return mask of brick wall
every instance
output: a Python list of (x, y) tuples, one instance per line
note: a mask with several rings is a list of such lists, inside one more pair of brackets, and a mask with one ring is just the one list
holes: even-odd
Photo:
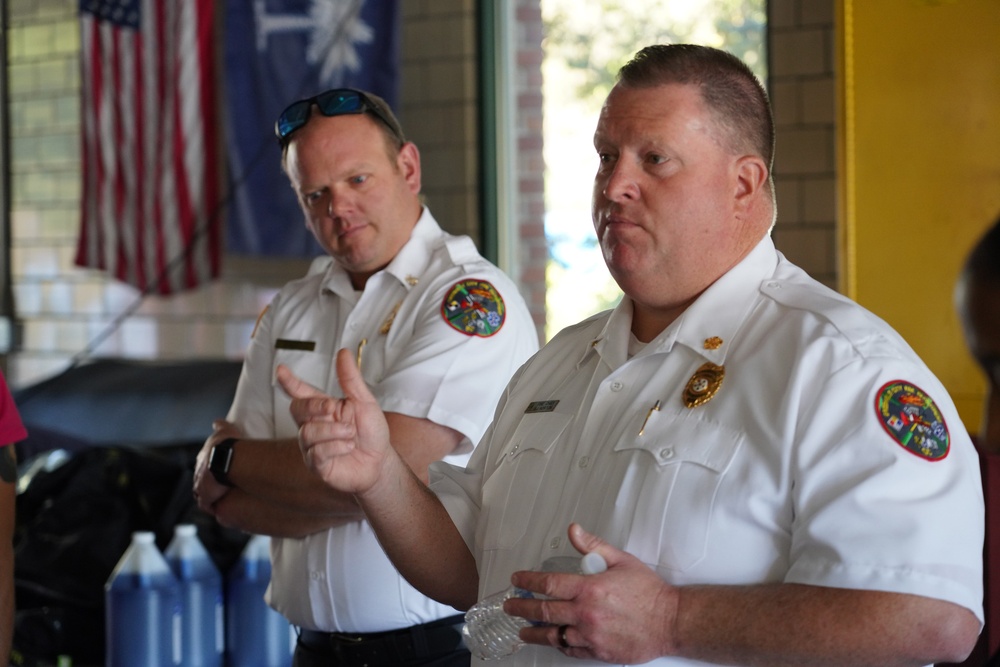
[(478, 107), (477, 36), (475, 11), (471, 0), (446, 0), (410, 2), (403, 0), (400, 4), (403, 14), (400, 119), (409, 138), (419, 146), (422, 162), (423, 192), (429, 206), (440, 223), (450, 231), (478, 238), (479, 222)]
[(777, 131), (777, 147), (774, 171), (778, 205), (778, 219), (774, 234), (775, 244), (788, 258), (831, 287), (837, 288), (835, 83), (834, 0), (768, 0), (769, 85)]
[(521, 288), (537, 327), (540, 341), (544, 341), (546, 316), (546, 266), (549, 254), (544, 225), (545, 203), (544, 181), (542, 69), (543, 52), (542, 45), (543, 33), (542, 14), (539, 0), (517, 0), (515, 5), (516, 49), (515, 60), (516, 116), (516, 167), (518, 235), (518, 269)]
[[(102, 355), (148, 358), (241, 357), (257, 314), (279, 285), (304, 271), (304, 262), (226, 260), (223, 279), (211, 286), (169, 299), (140, 296), (134, 289), (72, 266), (77, 224), (79, 140), (78, 136), (79, 48), (76, 0), (8, 0), (12, 139), (13, 229), (12, 264), (20, 346), (7, 360), (10, 384), (19, 386), (62, 369), (82, 350)], [(775, 236), (777, 247), (819, 279), (836, 287), (834, 0), (771, 0), (769, 7), (770, 87), (779, 134), (775, 174), (780, 214)], [(437, 217), (450, 231), (477, 236), (479, 225), (478, 91), (476, 9), (475, 0), (407, 0), (403, 1), (403, 80), (400, 115), (409, 135), (420, 145), (424, 162), (424, 191)], [(513, 0), (515, 26), (516, 207), (517, 247), (512, 263), (542, 336), (545, 317), (544, 272), (548, 255), (543, 226), (544, 206), (541, 97), (541, 14), (538, 0)]]
[[(79, 36), (76, 0), (4, 0), (8, 3), (12, 149), (12, 269), (17, 317), (13, 348), (6, 362), (9, 384), (19, 387), (64, 369), (77, 354), (156, 359), (241, 357), (258, 314), (281, 284), (304, 273), (306, 262), (226, 258), (222, 279), (204, 288), (169, 298), (141, 296), (135, 289), (72, 265), (77, 230), (80, 189), (79, 158)], [(421, 147), (425, 195), (437, 218), (447, 230), (477, 237), (480, 223), (478, 134), (479, 130), (476, 5), (474, 0), (403, 0), (401, 116), (408, 135)], [(518, 275), (541, 332), (544, 321), (544, 241), (541, 224), (540, 92), (520, 95), (518, 121), (524, 155), (519, 158), (518, 236), (527, 239), (518, 260)], [(541, 36), (540, 17), (532, 9), (539, 0), (518, 0), (518, 16), (527, 22), (516, 38), (526, 54), (522, 68), (538, 70)], [(516, 78), (521, 89), (539, 88), (541, 75), (530, 71)]]

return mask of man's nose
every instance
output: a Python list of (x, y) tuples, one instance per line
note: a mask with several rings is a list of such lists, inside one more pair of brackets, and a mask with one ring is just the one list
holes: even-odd
[(623, 160), (618, 160), (607, 175), (601, 192), (609, 201), (618, 201), (622, 199), (632, 199), (637, 198), (639, 192), (634, 173), (634, 169)]
[(345, 193), (330, 191), (327, 206), (328, 215), (332, 218), (344, 217), (342, 216), (351, 209), (351, 204), (350, 197)]

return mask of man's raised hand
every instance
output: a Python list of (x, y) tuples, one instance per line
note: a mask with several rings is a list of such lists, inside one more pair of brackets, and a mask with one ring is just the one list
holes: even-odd
[(381, 409), (365, 383), (356, 364), (348, 350), (343, 349), (338, 352), (336, 363), (337, 374), (344, 398), (336, 399), (326, 395), (298, 378), (283, 364), (277, 368), (277, 379), (286, 393), (292, 398), (290, 411), (299, 427), (299, 444), (306, 464), (334, 489), (350, 493), (363, 493), (372, 487), (378, 479), (383, 462), (393, 451), (390, 445), (388, 427)]

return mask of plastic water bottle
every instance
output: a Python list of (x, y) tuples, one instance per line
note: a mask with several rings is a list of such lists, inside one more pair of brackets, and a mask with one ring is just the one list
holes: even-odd
[(180, 665), (181, 608), (178, 583), (162, 554), (156, 546), (152, 532), (138, 531), (133, 533), (131, 542), (105, 585), (106, 621), (106, 667), (175, 667)]
[[(467, 647), (474, 656), (482, 660), (497, 660), (512, 654), (521, 649), (525, 643), (518, 637), (520, 629), (529, 626), (530, 622), (523, 618), (509, 615), (503, 611), (503, 603), (512, 597), (533, 598), (534, 594), (527, 590), (512, 587), (488, 596), (466, 611), (463, 635)], [(582, 557), (566, 556), (549, 558), (542, 564), (541, 571), (586, 574), (595, 574), (605, 571), (607, 567), (603, 557), (592, 551)]]
[(240, 558), (227, 576), (226, 625), (227, 667), (287, 667), (291, 665), (294, 648), (294, 633), (288, 621), (265, 602), (264, 597), (271, 575), (270, 548), (270, 537), (254, 534), (247, 544)]
[(197, 536), (196, 526), (192, 524), (180, 524), (175, 526), (174, 537), (165, 551), (165, 557), (180, 585), (182, 629), (181, 636), (181, 667), (221, 667), (224, 649), (224, 616), (222, 578), (207, 550)]

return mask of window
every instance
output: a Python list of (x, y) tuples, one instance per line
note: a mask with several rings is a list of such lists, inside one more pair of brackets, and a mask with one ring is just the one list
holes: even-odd
[(765, 34), (765, 0), (630, 0), (580, 3), (576, 0), (541, 0), (545, 28), (544, 51), (544, 149), (546, 168), (545, 196), (546, 200), (545, 228), (550, 257), (546, 273), (546, 339), (568, 325), (614, 305), (622, 294), (604, 266), (591, 223), (590, 206), (591, 186), (597, 163), (591, 140), (600, 106), (613, 84), (615, 73), (639, 48), (648, 44), (690, 42), (719, 47), (734, 53), (752, 67), (762, 81), (766, 81)]

